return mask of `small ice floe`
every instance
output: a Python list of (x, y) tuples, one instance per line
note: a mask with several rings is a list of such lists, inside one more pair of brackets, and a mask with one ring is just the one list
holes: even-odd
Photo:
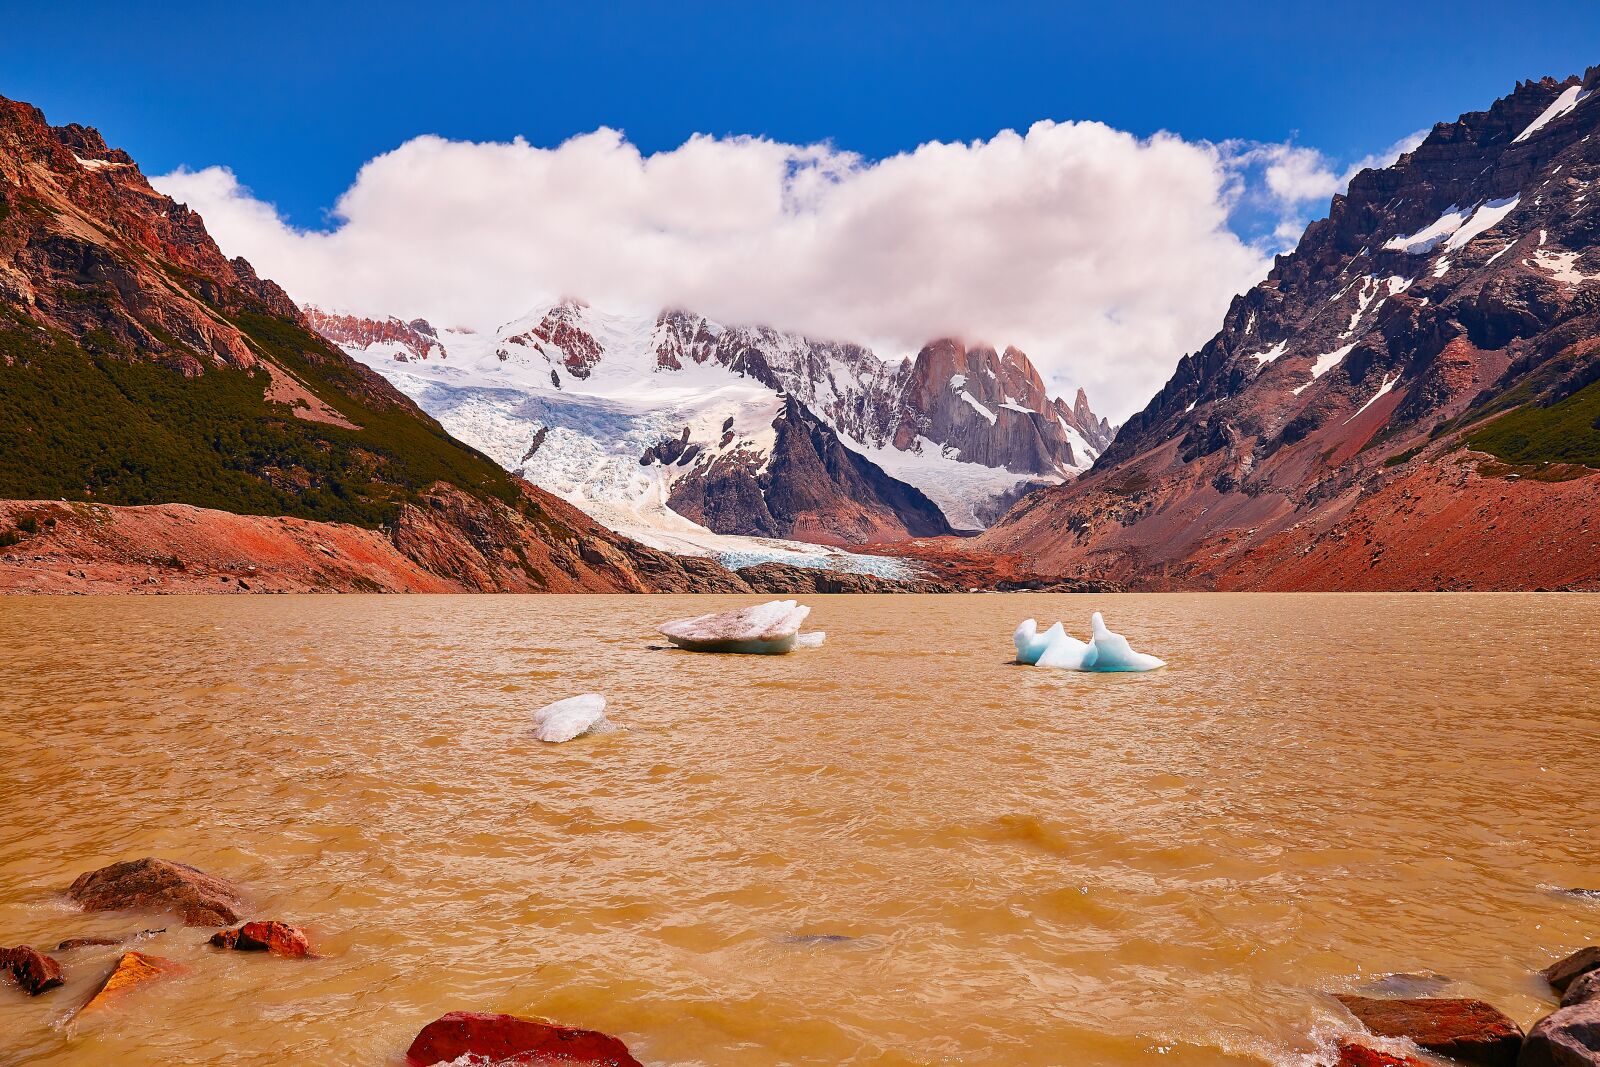
[(1083, 642), (1065, 633), (1061, 624), (1057, 623), (1041, 634), (1034, 619), (1026, 619), (1017, 629), (1014, 635), (1018, 663), (1093, 672), (1139, 672), (1152, 670), (1165, 666), (1165, 662), (1157, 657), (1134, 651), (1124, 636), (1108, 630), (1100, 612), (1094, 612), (1091, 621), (1091, 641)]
[(584, 694), (551, 703), (537, 710), (533, 716), (535, 737), (540, 741), (556, 743), (568, 741), (587, 734), (610, 732), (620, 728), (609, 722), (605, 716), (606, 699), (598, 694)]
[(811, 609), (792, 600), (771, 602), (731, 612), (715, 613), (665, 623), (658, 628), (674, 645), (692, 651), (747, 654), (784, 654), (796, 648), (816, 648), (822, 645), (826, 634), (819, 632), (801, 634), (799, 630)]

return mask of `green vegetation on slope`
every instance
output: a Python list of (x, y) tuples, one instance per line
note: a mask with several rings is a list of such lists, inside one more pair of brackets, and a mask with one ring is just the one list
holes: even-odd
[(241, 314), (238, 324), (262, 349), (361, 429), (355, 430), (297, 419), (286, 407), (265, 401), (266, 373), (214, 368), (192, 379), (157, 363), (89, 352), (59, 332), (42, 335), (34, 324), (16, 314), (0, 317), (0, 498), (91, 500), (111, 504), (183, 503), (247, 514), (286, 515), (374, 527), (392, 521), (400, 506), (439, 479), (516, 505), (520, 497), (508, 475), (488, 459), (452, 439), (437, 425), (409, 409), (369, 400), (358, 371), (295, 324), (263, 314)]
[(1502, 415), (1467, 437), (1468, 446), (1513, 464), (1568, 463), (1600, 468), (1600, 382), (1594, 382), (1551, 405), (1524, 404)]

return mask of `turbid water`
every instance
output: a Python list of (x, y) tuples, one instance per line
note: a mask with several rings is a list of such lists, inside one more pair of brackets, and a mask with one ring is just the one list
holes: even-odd
[[(1452, 994), (1484, 996), (1526, 1024), (1550, 1004), (1532, 970), (1600, 935), (1600, 904), (1552, 890), (1600, 883), (1600, 596), (1019, 596), (811, 598), (826, 647), (781, 658), (712, 656), (655, 648), (654, 623), (750, 600), (676, 597), (432, 597), (0, 599), (0, 945), (142, 930), (146, 917), (76, 913), (60, 895), (77, 873), (144, 854), (184, 860), (247, 887), (251, 916), (304, 923), (327, 956), (310, 962), (211, 951), (204, 932), (173, 927), (140, 947), (188, 963), (188, 973), (131, 993), (101, 1017), (65, 1023), (118, 950), (64, 952), (70, 984), (36, 999), (0, 987), (0, 1064), (393, 1065), (423, 1024), (454, 1008), (538, 1015), (618, 1034), (647, 1065), (873, 1064), (1095, 1065), (1311, 1063), (1320, 1044), (1354, 1025), (1325, 992), (1363, 988), (1389, 972), (1435, 972)], [(1149, 675), (1084, 675), (1008, 665), (1011, 628), (1028, 614), (1083, 632), (1092, 609), (1171, 667)], [(529, 713), (551, 699), (603, 691), (623, 732), (550, 746), (529, 737)]]

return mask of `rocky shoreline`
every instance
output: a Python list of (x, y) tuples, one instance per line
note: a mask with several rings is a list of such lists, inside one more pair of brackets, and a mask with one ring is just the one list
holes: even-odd
[[(1489, 1067), (1600, 1067), (1600, 946), (1586, 946), (1537, 972), (1560, 1003), (1525, 1032), (1515, 1021), (1485, 1001), (1467, 998), (1384, 996), (1349, 993), (1331, 993), (1367, 1034), (1340, 1041), (1334, 1061), (1318, 1067), (1427, 1067), (1431, 1063), (1455, 1063)], [(318, 957), (304, 928), (276, 920), (238, 921), (247, 896), (239, 886), (182, 863), (147, 857), (83, 873), (64, 893), (81, 910), (171, 915), (187, 927), (214, 929), (204, 943), (216, 949), (311, 961)], [(560, 1063), (614, 1067), (642, 1067), (622, 1041), (614, 1036), (543, 1020), (496, 1013), (451, 1011), (423, 1027), (405, 1052), (407, 1067), (429, 1067), (470, 1057), (493, 1063)], [(179, 962), (126, 947), (166, 930), (145, 930), (122, 938), (90, 937), (62, 939), (55, 952), (68, 955), (88, 947), (124, 947), (86, 1001), (71, 1013), (73, 1019), (101, 1008), (150, 983), (182, 977), (188, 969)], [(64, 984), (67, 968), (60, 961), (28, 945), (0, 949), (0, 971), (26, 996), (44, 996)], [(1399, 976), (1430, 988), (1446, 981), (1435, 976)]]

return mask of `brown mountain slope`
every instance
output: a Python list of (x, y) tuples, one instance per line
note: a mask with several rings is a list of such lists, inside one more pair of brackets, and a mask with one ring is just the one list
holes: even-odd
[(1358, 589), (1600, 587), (1600, 558), (1593, 518), (1600, 495), (1600, 172), (1600, 67), (1578, 80), (1527, 82), (1488, 109), (1436, 127), (1422, 145), (1387, 169), (1362, 172), (1261, 284), (1234, 301), (1216, 338), (1181, 362), (1168, 384), (1121, 432), (1090, 473), (1073, 483), (1026, 497), (979, 541), (1046, 573), (1101, 575), (1146, 588)]
[(82, 502), (9, 504), (0, 525), (0, 589), (48, 586), (51, 573), (106, 566), (112, 588), (150, 563), (269, 572), (282, 565), (287, 587), (424, 588), (475, 590), (632, 590), (741, 586), (722, 568), (687, 564), (627, 542), (459, 443), (384, 380), (317, 336), (281, 289), (220, 252), (197, 215), (153, 190), (130, 158), (82, 126), (50, 127), (36, 108), (0, 98), (0, 500)]

